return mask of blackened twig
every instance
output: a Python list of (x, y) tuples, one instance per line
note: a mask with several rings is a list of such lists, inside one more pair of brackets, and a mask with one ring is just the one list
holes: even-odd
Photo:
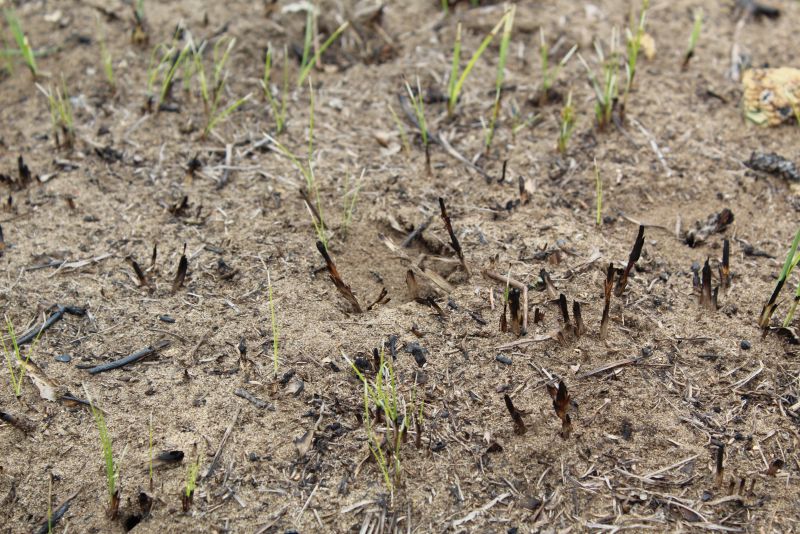
[(34, 429), (34, 425), (30, 421), (26, 419), (21, 416), (17, 416), (8, 412), (0, 410), (0, 420), (1, 420), (14, 426), (21, 430), (26, 434), (30, 432)]
[(183, 286), (187, 272), (188, 268), (188, 260), (186, 256), (186, 244), (184, 243), (183, 253), (179, 261), (179, 265), (176, 274), (172, 287), (172, 293), (175, 293), (179, 288)]
[(516, 336), (520, 336), (522, 332), (521, 328), (522, 318), (520, 311), (520, 297), (521, 293), (518, 288), (512, 288), (509, 292), (509, 299), (511, 326), (512, 331)]
[(644, 226), (640, 225), (637, 237), (632, 250), (630, 254), (628, 262), (625, 269), (618, 280), (614, 293), (618, 297), (622, 296), (624, 290), (627, 284), (628, 276), (631, 270), (640, 257), (644, 242)]
[(56, 524), (66, 513), (69, 509), (72, 500), (77, 496), (79, 492), (76, 492), (71, 495), (55, 510), (50, 517), (45, 520), (35, 532), (35, 534), (47, 534), (53, 531)]
[(139, 265), (133, 257), (128, 257), (128, 260), (136, 275), (138, 279), (140, 287), (144, 287), (145, 286), (149, 287), (149, 282), (145, 274)]
[(385, 304), (387, 303), (392, 299), (386, 295), (388, 295), (388, 290), (384, 287), (383, 287), (377, 298), (373, 303), (368, 305), (367, 308), (368, 311), (373, 309), (375, 306)]
[(528, 321), (528, 286), (516, 280), (500, 274), (494, 271), (484, 270), (482, 272), (483, 276), (489, 279), (501, 282), (515, 288), (519, 289), (522, 293), (522, 311), (523, 315), (522, 322), (522, 331), (527, 333)]
[(357, 299), (350, 288), (342, 279), (338, 271), (325, 246), (321, 241), (316, 241), (316, 247), (325, 260), (329, 275), (336, 288), (351, 305), (356, 313), (362, 313), (363, 311)]
[(461, 246), (453, 230), (450, 218), (447, 212), (443, 197), (439, 197), (439, 201), (441, 216), (450, 237), (452, 247), (458, 256), (462, 266), (468, 277), (470, 276), (470, 272), (467, 266)]
[(417, 238), (421, 236), (422, 232), (428, 227), (432, 219), (429, 217), (428, 219), (419, 225), (410, 233), (408, 235), (401, 244), (401, 248), (406, 248), (410, 246)]
[(235, 390), (235, 395), (240, 397), (250, 402), (258, 408), (263, 409), (267, 408), (274, 411), (274, 407), (269, 403), (253, 395), (247, 391), (241, 388)]
[(615, 273), (616, 271), (612, 263), (610, 263), (607, 270), (607, 274), (604, 286), (604, 298), (605, 296), (604, 306), (601, 323), (600, 336), (602, 340), (606, 340), (611, 298)]
[(506, 393), (504, 396), (505, 404), (514, 422), (515, 428), (514, 430), (516, 434), (521, 435), (526, 433), (527, 429), (522, 418), (522, 414), (515, 408), (511, 399)]
[(151, 346), (146, 347), (123, 358), (114, 361), (99, 365), (88, 370), (91, 375), (120, 368), (130, 364), (135, 363), (149, 356), (170, 345), (170, 341), (166, 339), (162, 339)]
[(716, 289), (712, 295), (712, 283), (711, 270), (708, 259), (706, 259), (702, 271), (702, 282), (700, 300), (700, 305), (706, 309), (714, 311), (717, 309), (716, 296)]
[(553, 406), (556, 414), (562, 422), (561, 437), (565, 439), (568, 437), (571, 430), (571, 419), (568, 413), (567, 414), (570, 404), (570, 396), (564, 382), (560, 380), (557, 389), (554, 385), (548, 384), (546, 386), (549, 394), (553, 400)]
[(557, 298), (558, 293), (549, 275), (545, 269), (540, 269), (540, 277), (544, 284), (549, 298), (553, 299)]
[(74, 306), (68, 306), (56, 305), (56, 311), (47, 318), (41, 326), (35, 326), (17, 338), (17, 345), (21, 347), (21, 346), (34, 340), (40, 333), (50, 328), (54, 324), (63, 318), (64, 313), (79, 316), (85, 315), (86, 309)]
[(585, 326), (582, 319), (581, 306), (577, 300), (573, 301), (573, 305), (574, 329), (576, 337), (580, 337), (585, 331)]
[(728, 239), (723, 239), (723, 258), (719, 268), (720, 282), (720, 287), (723, 289), (727, 289), (730, 285), (730, 243)]
[(567, 300), (565, 295), (562, 292), (559, 296), (559, 306), (565, 326), (565, 329), (569, 331), (571, 328), (571, 324), (568, 309)]

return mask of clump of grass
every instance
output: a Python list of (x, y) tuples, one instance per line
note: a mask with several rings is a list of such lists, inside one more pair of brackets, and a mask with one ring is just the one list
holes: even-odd
[(339, 26), (315, 52), (313, 56), (311, 55), (312, 45), (314, 41), (315, 29), (315, 9), (312, 5), (307, 11), (307, 17), (305, 33), (303, 54), (297, 81), (297, 87), (300, 88), (308, 76), (313, 66), (319, 62), (322, 55), (349, 26), (349, 22), (345, 22)]
[(626, 47), (627, 51), (626, 74), (626, 82), (621, 110), (623, 116), (627, 106), (628, 96), (633, 86), (639, 54), (645, 32), (646, 18), (650, 0), (642, 0), (640, 15), (637, 23), (632, 10), (630, 17), (630, 28), (626, 29)]
[(144, 8), (144, 0), (135, 0), (133, 5), (134, 21), (134, 27), (131, 35), (131, 39), (134, 44), (146, 44), (149, 39)]
[(514, 4), (504, 16), (504, 24), (499, 53), (499, 58), (496, 79), (496, 84), (495, 99), (489, 127), (485, 140), (485, 152), (488, 154), (494, 135), (501, 102), (502, 88), (505, 74), (505, 70), (513, 25), (516, 6)]
[(97, 25), (98, 41), (100, 49), (100, 55), (104, 73), (107, 81), (113, 92), (116, 92), (116, 82), (114, 77), (113, 64), (113, 60), (110, 52), (107, 46), (105, 32), (100, 27), (99, 16), (96, 21)]
[(71, 103), (65, 82), (62, 76), (61, 84), (61, 88), (57, 87), (48, 89), (45, 89), (37, 83), (36, 85), (40, 92), (47, 98), (51, 117), (51, 124), (57, 148), (63, 147), (68, 148), (73, 147), (75, 140), (74, 117)]
[(694, 19), (693, 28), (689, 38), (687, 50), (684, 56), (682, 67), (683, 70), (687, 70), (690, 62), (694, 56), (695, 50), (702, 28), (703, 18), (704, 14), (702, 8), (698, 8), (694, 14)]
[[(192, 52), (192, 43), (187, 43), (183, 48), (179, 49), (175, 40), (171, 45), (162, 43), (156, 46), (152, 53), (148, 68), (147, 83), (147, 109), (151, 111), (154, 109), (158, 112), (170, 93), (175, 79), (175, 75)], [(156, 83), (161, 76), (161, 81), (156, 100)]]
[(601, 43), (595, 40), (595, 50), (602, 69), (602, 77), (600, 81), (579, 52), (577, 55), (587, 72), (590, 84), (595, 92), (595, 116), (597, 127), (602, 130), (611, 122), (614, 105), (618, 96), (618, 81), (619, 59), (617, 50), (618, 42), (617, 30), (615, 26), (612, 30), (609, 57), (605, 56)]
[(464, 69), (459, 76), (461, 56), (461, 32), (460, 23), (457, 27), (456, 40), (454, 45), (452, 65), (450, 78), (448, 86), (448, 101), (447, 108), (448, 116), (452, 116), (465, 82), (478, 60), (492, 41), (500, 29), (504, 27), (509, 16), (512, 16), (513, 9), (506, 12), (500, 20), (483, 40), (468, 62)]
[(269, 271), (267, 272), (268, 280), (268, 295), (272, 330), (273, 342), (273, 364), (274, 376), (277, 377), (279, 368), (279, 329), (277, 321), (273, 296), (273, 290)]
[(272, 47), (268, 46), (266, 54), (263, 79), (261, 83), (265, 98), (269, 101), (276, 124), (275, 134), (278, 135), (284, 131), (285, 127), (288, 96), (289, 77), (288, 72), (288, 55), (287, 48), (284, 46), (283, 65), (283, 74), (280, 104), (273, 95), (271, 87), (271, 78), (272, 66), (274, 55), (272, 51)]
[(550, 50), (545, 38), (543, 29), (540, 28), (540, 59), (542, 75), (542, 80), (539, 95), (539, 105), (542, 106), (548, 103), (550, 92), (562, 69), (564, 68), (578, 48), (576, 43), (558, 63), (554, 67), (550, 68), (549, 60)]
[(343, 203), (343, 213), (341, 226), (343, 239), (347, 238), (347, 233), (352, 220), (353, 214), (358, 198), (358, 196), (366, 169), (363, 169), (359, 179), (355, 181), (352, 188), (350, 187), (352, 179), (350, 175), (347, 175), (344, 186)]
[(22, 57), (28, 69), (35, 80), (39, 76), (39, 71), (35, 59), (35, 55), (30, 45), (28, 38), (25, 34), (19, 21), (15, 13), (11, 10), (4, 10), (4, 14), (10, 30)]
[(562, 154), (566, 154), (569, 141), (573, 132), (575, 124), (575, 111), (572, 102), (572, 90), (568, 94), (565, 104), (561, 111), (560, 116), (559, 133), (557, 145), (558, 152)]
[(91, 397), (84, 385), (84, 390), (89, 401), (91, 410), (97, 426), (101, 445), (101, 450), (104, 462), (105, 469), (107, 490), (109, 498), (109, 506), (108, 513), (111, 519), (116, 519), (119, 510), (120, 498), (120, 489), (118, 484), (119, 478), (119, 466), (115, 463), (113, 455), (112, 441), (102, 411), (95, 406)]
[(27, 365), (34, 351), (42, 332), (41, 329), (29, 348), (24, 358), (21, 353), (22, 352), (17, 342), (17, 336), (11, 320), (6, 316), (6, 330), (8, 334), (8, 340), (0, 336), (0, 340), (8, 368), (13, 392), (16, 397), (20, 397), (24, 377), (27, 370)]
[[(400, 394), (396, 375), (391, 360), (385, 359), (385, 352), (382, 347), (379, 353), (375, 350), (378, 368), (374, 378), (370, 381), (344, 353), (341, 353), (363, 384), (364, 416), (363, 420), (368, 439), (368, 446), (379, 467), (388, 491), (392, 492), (397, 483), (402, 472), (401, 457), (401, 444), (408, 427), (409, 419), (405, 402)], [(380, 433), (377, 426), (383, 422), (386, 426), (386, 433)]]
[(200, 464), (200, 455), (197, 453), (195, 461), (190, 464), (188, 468), (186, 482), (184, 492), (182, 496), (182, 507), (184, 512), (187, 512), (192, 505), (194, 493), (196, 488)]
[[(800, 255), (797, 255), (798, 244), (800, 246), (800, 230), (798, 230), (795, 236), (788, 253), (774, 290), (767, 302), (762, 309), (758, 323), (760, 327), (765, 329), (769, 327), (771, 318), (777, 306), (777, 299), (788, 278), (800, 260)], [(798, 298), (794, 300), (790, 313), (787, 317), (788, 322), (787, 324), (791, 322), (797, 303)]]
[(234, 111), (250, 98), (251, 94), (235, 101), (227, 107), (220, 108), (220, 100), (224, 91), (228, 74), (225, 67), (237, 40), (223, 35), (214, 46), (212, 54), (213, 69), (210, 77), (206, 75), (206, 71), (202, 57), (203, 46), (192, 50), (194, 69), (200, 84), (200, 91), (204, 106), (204, 111), (206, 119), (206, 125), (203, 131), (202, 138), (207, 137), (219, 123), (223, 121)]

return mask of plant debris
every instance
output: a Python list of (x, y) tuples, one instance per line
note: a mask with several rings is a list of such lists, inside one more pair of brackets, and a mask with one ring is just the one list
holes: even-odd
[(330, 278), (339, 292), (351, 305), (355, 313), (362, 313), (363, 311), (358, 301), (350, 288), (342, 279), (338, 271), (325, 246), (321, 241), (316, 241), (316, 247), (325, 260), (327, 268)]
[(518, 435), (522, 435), (526, 433), (527, 429), (524, 423), (521, 412), (516, 409), (513, 404), (512, 399), (505, 393), (504, 398), (505, 404), (508, 411), (511, 416), (514, 423), (514, 432)]
[(743, 162), (746, 166), (756, 171), (774, 175), (784, 179), (796, 182), (800, 182), (800, 173), (796, 167), (795, 163), (775, 153), (763, 153), (754, 151), (748, 160)]
[(704, 223), (700, 221), (696, 222), (694, 228), (688, 230), (684, 237), (685, 243), (691, 247), (695, 247), (706, 241), (711, 234), (724, 232), (730, 224), (734, 223), (734, 214), (730, 209), (726, 208), (718, 213), (715, 213), (708, 217)]
[(562, 427), (560, 433), (562, 438), (567, 439), (571, 431), (571, 419), (568, 413), (567, 414), (570, 404), (570, 396), (564, 382), (559, 380), (557, 387), (551, 384), (546, 385), (548, 394), (550, 395), (553, 401), (553, 406), (557, 416), (562, 422)]
[(621, 297), (627, 284), (628, 277), (630, 272), (640, 257), (644, 243), (644, 225), (640, 225), (636, 239), (630, 254), (628, 262), (618, 279), (614, 292), (614, 296)]
[(443, 198), (439, 197), (439, 202), (441, 214), (441, 217), (444, 223), (450, 238), (451, 246), (456, 253), (460, 261), (462, 267), (467, 275), (469, 277), (470, 272), (465, 260), (462, 248), (456, 236), (452, 227), (451, 221), (446, 209), (445, 203)]

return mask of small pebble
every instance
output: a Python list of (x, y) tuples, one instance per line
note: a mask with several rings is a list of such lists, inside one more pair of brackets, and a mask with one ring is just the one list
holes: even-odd
[(511, 365), (512, 363), (512, 359), (508, 357), (503, 354), (499, 354), (495, 357), (497, 361), (506, 365)]
[(168, 315), (160, 315), (159, 318), (162, 322), (169, 323), (175, 323), (176, 321), (174, 318)]
[(67, 363), (71, 361), (71, 356), (68, 354), (63, 354), (55, 356), (55, 360), (60, 362)]
[(650, 346), (646, 346), (641, 349), (641, 353), (644, 357), (648, 357), (652, 356), (653, 352), (653, 350)]
[(741, 349), (745, 350), (749, 350), (750, 349), (752, 345), (751, 344), (748, 340), (741, 340), (740, 345)]

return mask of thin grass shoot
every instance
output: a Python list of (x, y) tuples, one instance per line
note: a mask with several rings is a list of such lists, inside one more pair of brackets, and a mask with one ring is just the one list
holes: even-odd
[(626, 74), (626, 82), (621, 110), (623, 115), (627, 107), (628, 96), (633, 86), (637, 67), (638, 59), (642, 44), (642, 40), (645, 34), (646, 18), (650, 0), (642, 0), (642, 4), (639, 18), (637, 24), (632, 10), (630, 16), (630, 28), (626, 28), (626, 47), (627, 51)]
[[(501, 19), (492, 29), (483, 40), (468, 62), (455, 83), (449, 82), (449, 89), (447, 110), (449, 117), (453, 114), (457, 103), (465, 82), (478, 60), (493, 40), (496, 35), (505, 24), (510, 11), (505, 13)], [(454, 52), (453, 65), (460, 65), (460, 56), (461, 48), (460, 33), (457, 37), (458, 46), (454, 48)], [(450, 75), (454, 79), (457, 77)]]
[(539, 52), (541, 68), (542, 78), (541, 86), (539, 96), (539, 105), (546, 105), (549, 99), (549, 94), (561, 71), (567, 64), (578, 48), (577, 44), (570, 49), (555, 66), (551, 68), (549, 60), (550, 54), (550, 49), (545, 38), (543, 29), (540, 28), (540, 48)]
[(263, 78), (261, 82), (264, 95), (269, 102), (276, 125), (275, 135), (278, 135), (284, 131), (286, 122), (286, 111), (287, 107), (289, 78), (288, 73), (287, 47), (284, 47), (282, 88), (281, 92), (280, 101), (273, 95), (271, 87), (271, 79), (274, 56), (271, 46), (268, 46), (265, 61)]
[(493, 109), (489, 127), (485, 140), (485, 151), (488, 154), (495, 132), (496, 124), (500, 109), (502, 92), (502, 86), (505, 75), (505, 70), (516, 8), (513, 4), (504, 18), (504, 24), (499, 53), (499, 59), (496, 77), (495, 97)]
[(596, 226), (602, 226), (602, 213), (603, 191), (603, 184), (599, 169), (597, 163), (596, 158), (594, 161), (595, 178), (596, 194)]
[(114, 462), (112, 438), (109, 433), (102, 411), (96, 407), (85, 385), (84, 390), (90, 404), (90, 408), (96, 423), (98, 430), (105, 470), (106, 478), (106, 483), (109, 500), (109, 516), (113, 519), (117, 517), (120, 499), (118, 483), (119, 475), (119, 466)]
[(0, 340), (9, 372), (13, 392), (16, 397), (20, 397), (24, 378), (27, 370), (27, 366), (34, 351), (43, 330), (40, 330), (29, 348), (24, 358), (22, 356), (22, 352), (17, 342), (17, 336), (11, 319), (6, 316), (5, 319), (8, 336), (8, 341), (0, 335)]
[(271, 283), (270, 271), (267, 272), (268, 282), (268, 295), (272, 330), (273, 344), (273, 366), (274, 376), (277, 377), (279, 368), (279, 332), (273, 295), (273, 287)]
[(313, 33), (313, 18), (312, 11), (310, 8), (307, 23), (303, 57), (301, 62), (301, 66), (297, 81), (297, 88), (301, 87), (314, 65), (318, 63), (322, 55), (350, 25), (347, 21), (340, 25), (316, 51), (314, 55), (310, 56), (311, 41)]
[(100, 26), (100, 21), (98, 16), (96, 19), (98, 40), (102, 65), (106, 80), (111, 88), (112, 92), (116, 92), (116, 84), (113, 67), (113, 59), (107, 45), (107, 38), (105, 33)]
[(24, 32), (19, 20), (16, 15), (12, 10), (6, 9), (4, 13), (9, 29), (15, 41), (21, 55), (27, 67), (35, 80), (39, 76), (39, 71), (35, 59), (35, 55), (30, 45), (28, 38)]
[(560, 154), (566, 154), (569, 142), (575, 126), (575, 111), (572, 102), (572, 90), (568, 94), (565, 104), (560, 113), (559, 129), (559, 133), (557, 145), (557, 149)]
[(702, 31), (702, 26), (704, 13), (702, 8), (697, 8), (694, 13), (694, 19), (692, 31), (689, 38), (687, 50), (684, 56), (682, 67), (683, 71), (687, 69), (691, 60), (694, 56), (696, 46), (699, 40), (700, 35)]
[(428, 131), (425, 116), (424, 103), (419, 79), (417, 76), (417, 90), (416, 95), (407, 81), (405, 82), (406, 90), (413, 107), (419, 128), (422, 137), (423, 145), (426, 149), (429, 143)]
[(407, 155), (409, 155), (411, 151), (411, 147), (408, 138), (407, 132), (405, 127), (403, 123), (399, 118), (391, 104), (386, 104), (389, 110), (399, 134), (403, 148)]

